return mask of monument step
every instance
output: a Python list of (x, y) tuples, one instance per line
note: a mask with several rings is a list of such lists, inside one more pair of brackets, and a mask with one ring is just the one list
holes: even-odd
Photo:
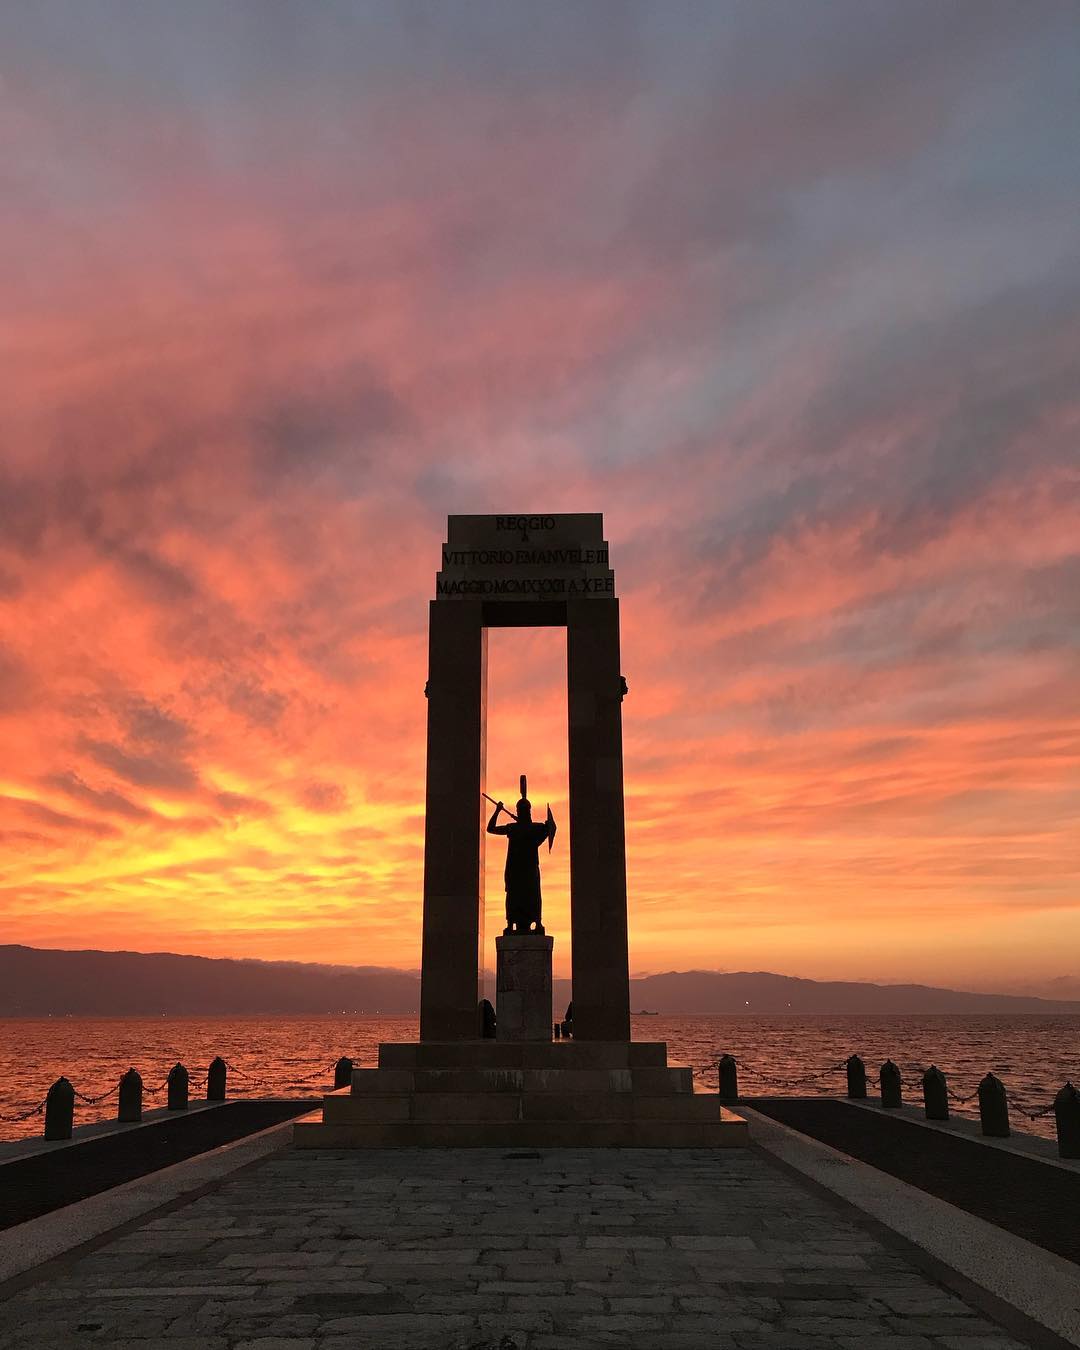
[(294, 1126), (294, 1145), (299, 1148), (346, 1149), (409, 1147), (497, 1147), (510, 1148), (599, 1147), (692, 1148), (746, 1147), (749, 1142), (746, 1120), (724, 1107), (718, 1120), (628, 1120), (439, 1122), (414, 1120), (379, 1123), (365, 1122), (342, 1124), (299, 1122)]
[(662, 1042), (569, 1040), (532, 1042), (503, 1042), (492, 1040), (439, 1042), (383, 1043), (379, 1048), (379, 1067), (387, 1069), (440, 1068), (540, 1068), (609, 1069), (639, 1067), (665, 1067), (667, 1063), (667, 1046)]
[(477, 1068), (353, 1069), (350, 1091), (355, 1095), (403, 1092), (426, 1093), (500, 1093), (593, 1092), (617, 1094), (638, 1092), (691, 1095), (693, 1087), (692, 1070), (682, 1066), (660, 1067), (606, 1068), (513, 1068), (495, 1067)]
[(721, 1118), (720, 1099), (714, 1094), (652, 1096), (638, 1093), (587, 1092), (501, 1093), (480, 1092), (476, 1093), (405, 1093), (346, 1095), (330, 1094), (324, 1098), (323, 1121), (328, 1124), (392, 1123), (401, 1121), (438, 1122), (465, 1124), (498, 1121), (608, 1121), (637, 1119), (667, 1121), (709, 1121)]

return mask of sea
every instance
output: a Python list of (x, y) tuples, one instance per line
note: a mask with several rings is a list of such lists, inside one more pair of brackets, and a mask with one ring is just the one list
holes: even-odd
[[(933, 1063), (945, 1073), (955, 1098), (971, 1098), (983, 1074), (993, 1072), (1007, 1085), (1013, 1129), (1054, 1138), (1053, 1113), (1042, 1114), (1066, 1080), (1080, 1085), (1080, 1015), (791, 1016), (694, 1016), (638, 1015), (632, 1019), (632, 1039), (667, 1042), (670, 1062), (692, 1066), (697, 1091), (717, 1090), (717, 1059), (725, 1053), (736, 1056), (741, 1095), (842, 1095), (846, 1088), (843, 1062), (853, 1053), (865, 1059), (872, 1092), (879, 1066), (890, 1057), (901, 1069), (905, 1101), (921, 1103), (921, 1075)], [(41, 1135), (43, 1120), (39, 1107), (50, 1084), (64, 1074), (77, 1090), (76, 1125), (115, 1118), (118, 1077), (132, 1065), (143, 1075), (145, 1109), (165, 1103), (164, 1084), (169, 1069), (180, 1060), (190, 1071), (194, 1100), (212, 1059), (220, 1055), (229, 1065), (228, 1096), (245, 1097), (264, 1095), (317, 1096), (332, 1085), (334, 1062), (346, 1055), (358, 1066), (375, 1066), (379, 1042), (415, 1040), (419, 1031), (415, 1016), (325, 1016), (0, 1019), (0, 1141)], [(957, 1115), (977, 1117), (977, 1104), (972, 1100), (952, 1104)]]

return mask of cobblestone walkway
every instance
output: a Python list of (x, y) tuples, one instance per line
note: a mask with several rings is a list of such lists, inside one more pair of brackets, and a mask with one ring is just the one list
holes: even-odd
[(111, 1350), (375, 1350), (484, 1347), (527, 1350), (578, 1350), (591, 1346), (738, 1350), (1017, 1350), (1021, 1345), (754, 1151), (563, 1150), (521, 1155), (498, 1150), (282, 1153), (222, 1184), (220, 1189), (103, 1246), (51, 1282), (26, 1289), (0, 1306), (0, 1347), (45, 1350), (106, 1346)]

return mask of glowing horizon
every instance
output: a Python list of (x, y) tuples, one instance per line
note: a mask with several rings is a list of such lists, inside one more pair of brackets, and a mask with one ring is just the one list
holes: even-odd
[[(448, 512), (602, 510), (622, 607), (631, 969), (715, 968), (989, 988), (1076, 974), (1080, 935), (1080, 181), (1071, 130), (1080, 118), (1078, 25), (1052, 3), (991, 15), (910, 1), (801, 11), (785, 5), (656, 7), (378, 6), (203, 7), (68, 5), (45, 0), (30, 14), (0, 16), (6, 153), (0, 425), (0, 913), (7, 942), (417, 968), (421, 900), (427, 610)], [(492, 633), (488, 775), (496, 797), (523, 772), (566, 821), (565, 698), (561, 633)], [(566, 934), (566, 835), (545, 866), (545, 913), (557, 939)], [(488, 947), (501, 901), (498, 850), (488, 858)]]

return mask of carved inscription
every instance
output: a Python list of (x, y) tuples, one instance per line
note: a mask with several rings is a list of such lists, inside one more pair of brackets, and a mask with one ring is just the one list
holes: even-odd
[(542, 515), (511, 514), (486, 516), (450, 516), (448, 524), (448, 539), (442, 550), (442, 568), (436, 580), (436, 599), (475, 597), (491, 599), (553, 599), (614, 596), (615, 588), (601, 516), (588, 514)]

